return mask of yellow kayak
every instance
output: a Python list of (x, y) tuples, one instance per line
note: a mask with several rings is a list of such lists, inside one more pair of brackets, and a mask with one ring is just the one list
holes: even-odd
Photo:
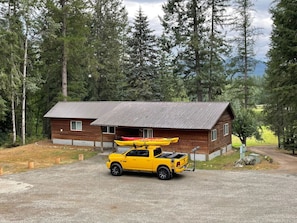
[(141, 139), (125, 141), (119, 140), (114, 140), (115, 143), (119, 146), (164, 146), (169, 145), (172, 143), (177, 143), (179, 139), (180, 138), (177, 137), (173, 138), (159, 138), (155, 139), (155, 140), (151, 138), (149, 139)]

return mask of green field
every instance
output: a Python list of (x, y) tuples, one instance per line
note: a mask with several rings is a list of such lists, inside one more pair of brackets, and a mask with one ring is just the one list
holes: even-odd
[[(241, 144), (241, 142), (238, 137), (237, 137), (233, 135), (232, 138), (232, 142), (233, 150), (227, 154), (215, 158), (209, 161), (202, 161), (196, 162), (196, 168), (198, 169), (217, 170), (229, 169), (244, 170), (256, 169), (254, 170), (261, 169), (272, 169), (277, 167), (277, 164), (268, 162), (264, 159), (262, 157), (262, 161), (260, 164), (253, 166), (246, 166), (242, 168), (235, 168), (234, 166), (234, 162), (238, 160), (240, 157), (239, 148)], [(248, 138), (247, 141), (247, 147), (254, 146), (277, 145), (277, 138), (273, 133), (272, 131), (265, 127), (262, 127), (263, 131), (262, 135), (263, 141), (257, 141), (256, 139), (252, 138)]]
[[(263, 141), (258, 141), (254, 138), (248, 138), (247, 141), (247, 146), (253, 146), (270, 145), (276, 145), (278, 144), (277, 139), (273, 132), (266, 127), (262, 127), (263, 132), (262, 135)], [(232, 135), (232, 146), (236, 148), (239, 148), (241, 144), (241, 142), (237, 136)]]

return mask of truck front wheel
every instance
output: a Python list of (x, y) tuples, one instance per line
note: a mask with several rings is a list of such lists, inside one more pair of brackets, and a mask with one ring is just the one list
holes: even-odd
[(123, 171), (121, 165), (117, 163), (113, 163), (112, 165), (111, 163), (111, 167), (110, 170), (112, 175), (115, 176), (121, 176)]
[(164, 180), (168, 180), (172, 178), (172, 174), (168, 168), (169, 167), (162, 166), (158, 168), (157, 173), (159, 179)]

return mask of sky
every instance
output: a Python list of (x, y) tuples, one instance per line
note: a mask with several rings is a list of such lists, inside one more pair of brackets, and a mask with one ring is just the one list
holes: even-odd
[[(267, 61), (266, 55), (269, 49), (270, 35), (272, 27), (272, 23), (271, 16), (269, 13), (270, 3), (271, 5), (272, 0), (253, 0), (254, 4), (255, 11), (251, 13), (253, 17), (253, 27), (259, 28), (261, 34), (255, 38), (256, 39), (254, 51), (257, 59), (263, 61)], [(128, 12), (129, 20), (133, 21), (140, 7), (144, 13), (148, 18), (150, 24), (150, 28), (155, 31), (155, 34), (158, 35), (160, 34), (162, 29), (160, 23), (158, 16), (163, 16), (162, 5), (168, 1), (165, 0), (124, 0), (123, 2)]]

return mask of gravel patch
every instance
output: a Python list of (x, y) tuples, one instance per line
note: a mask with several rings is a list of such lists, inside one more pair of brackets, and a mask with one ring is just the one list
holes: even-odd
[[(271, 173), (267, 171), (213, 171), (197, 170), (193, 172), (185, 172), (168, 181), (162, 181), (152, 174), (127, 173), (119, 177), (112, 177), (105, 165), (106, 157), (98, 155), (90, 159), (67, 165), (57, 165), (50, 168), (34, 170), (22, 173), (10, 175), (4, 175), (0, 177), (0, 188), (6, 187), (6, 191), (2, 190), (0, 198), (0, 223), (13, 222), (97, 222), (108, 223), (127, 222), (131, 223), (181, 222), (250, 222), (296, 222), (297, 214), (295, 208), (297, 204), (296, 191), (297, 179), (296, 175), (287, 173)], [(23, 189), (12, 189), (19, 187)]]
[(3, 179), (0, 178), (0, 194), (4, 194), (15, 193), (22, 192), (30, 189), (34, 186), (26, 183), (11, 180)]

